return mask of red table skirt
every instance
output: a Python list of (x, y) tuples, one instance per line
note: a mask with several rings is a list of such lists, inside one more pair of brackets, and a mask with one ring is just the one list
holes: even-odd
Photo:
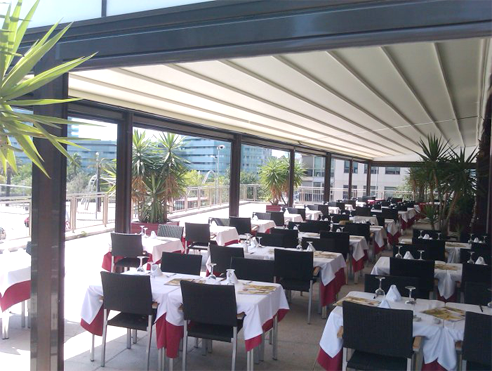
[(31, 281), (23, 281), (25, 282), (20, 282), (9, 287), (6, 291), (2, 297), (0, 294), (0, 307), (2, 312), (8, 309), (12, 306), (23, 301), (30, 299), (31, 289)]
[[(353, 272), (357, 272), (363, 269), (365, 260), (367, 260), (367, 256), (363, 257), (360, 260), (356, 261), (353, 258), (351, 259), (353, 268)], [(368, 252), (364, 251), (365, 254), (368, 254), (366, 253)]]
[[(318, 364), (325, 370), (330, 371), (342, 371), (343, 351), (340, 351), (335, 357), (331, 357), (320, 347), (319, 353), (317, 359)], [(422, 364), (422, 371), (445, 371), (445, 369), (436, 361), (426, 364)]]
[(320, 283), (321, 305), (326, 306), (336, 301), (336, 296), (339, 292), (342, 286), (346, 284), (345, 277), (345, 273), (344, 268), (342, 268), (335, 273), (335, 277), (328, 285), (324, 286), (320, 279)]
[(388, 239), (389, 244), (394, 245), (399, 243), (399, 237), (401, 236), (400, 232), (398, 232), (393, 235), (392, 235), (389, 233), (387, 233)]
[(445, 302), (457, 302), (457, 292), (455, 291), (452, 296), (447, 299), (446, 299), (439, 294), (439, 291), (437, 291), (437, 300)]
[(383, 246), (380, 247), (375, 241), (373, 242), (374, 246), (374, 252), (376, 255), (380, 253), (382, 251), (383, 251), (386, 245), (385, 243)]
[(236, 244), (240, 242), (240, 240), (234, 240), (226, 242), (224, 246), (230, 246), (228, 245)]

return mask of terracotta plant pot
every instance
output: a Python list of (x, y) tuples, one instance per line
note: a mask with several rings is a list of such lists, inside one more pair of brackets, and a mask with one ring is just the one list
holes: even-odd
[(282, 206), (280, 205), (266, 205), (266, 212), (273, 211), (281, 211)]

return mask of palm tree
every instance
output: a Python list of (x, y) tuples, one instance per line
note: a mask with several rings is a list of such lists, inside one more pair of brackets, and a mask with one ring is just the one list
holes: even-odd
[(80, 169), (82, 164), (82, 160), (80, 154), (76, 153), (74, 153), (68, 163), (67, 172), (67, 176), (69, 180), (73, 179), (78, 173)]
[[(290, 165), (289, 161), (286, 157), (278, 158), (272, 157), (266, 164), (261, 167), (259, 172), (260, 182), (266, 190), (269, 202), (273, 205), (278, 205), (280, 201), (286, 204), (284, 197), (289, 191)], [(302, 167), (302, 164), (296, 161), (294, 164), (294, 187), (299, 187), (302, 183), (302, 176), (304, 175), (304, 171)], [(294, 195), (290, 195), (291, 198)]]

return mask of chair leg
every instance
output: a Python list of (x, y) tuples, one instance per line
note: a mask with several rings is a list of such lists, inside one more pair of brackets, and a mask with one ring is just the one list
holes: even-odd
[(132, 330), (128, 328), (127, 331), (127, 349), (131, 349), (131, 332)]
[(407, 366), (406, 370), (409, 371), (413, 370), (412, 369), (412, 358), (408, 358), (407, 361)]
[(468, 361), (464, 360), (462, 362), (462, 371), (466, 371), (467, 369), (467, 362)]
[(9, 312), (10, 311), (6, 310), (2, 312), (2, 339), (8, 339), (9, 337), (9, 321), (10, 317)]
[(278, 358), (278, 317), (276, 316), (274, 317), (273, 328), (271, 334), (271, 338), (272, 336), (273, 340), (272, 359), (275, 360), (279, 359)]
[(347, 353), (348, 349), (344, 347), (343, 349), (342, 362), (342, 371), (346, 371), (347, 369), (347, 365), (348, 361), (347, 358), (348, 354)]
[(213, 341), (209, 339), (207, 342), (207, 349), (208, 353), (212, 353), (213, 349)]
[[(188, 338), (188, 331), (187, 327), (188, 325), (186, 319), (184, 322), (183, 347), (182, 360), (182, 371), (186, 371), (187, 352)], [(170, 363), (171, 362), (174, 360), (170, 359)], [(173, 366), (170, 366), (170, 370), (171, 368)]]
[(261, 336), (260, 353), (260, 361), (264, 361), (265, 347), (265, 334), (264, 332)]
[(90, 355), (90, 361), (93, 362), (94, 362), (94, 354), (95, 340), (95, 336), (96, 335), (92, 334), (91, 344)]
[(195, 338), (195, 343), (194, 347), (197, 348), (198, 348), (199, 344), (199, 338)]
[(237, 348), (237, 327), (233, 327), (233, 331), (232, 346), (233, 347), (232, 352), (232, 360), (231, 371), (235, 371), (236, 360)]
[(21, 327), (24, 328), (26, 327), (25, 315), (26, 313), (26, 301), (22, 301), (21, 304)]
[(105, 309), (103, 309), (104, 316), (103, 327), (103, 333), (102, 346), (101, 363), (101, 367), (105, 367), (105, 357), (106, 345), (107, 329), (108, 311)]
[(318, 314), (322, 314), (322, 310), (321, 297), (321, 289), (322, 285), (320, 284), (319, 283), (318, 305)]
[[(150, 364), (150, 352), (152, 337), (152, 325), (153, 327), (152, 315), (149, 315), (148, 318), (148, 337), (147, 356), (147, 368), (146, 366), (147, 371), (149, 370)], [(136, 338), (136, 330), (135, 332), (135, 340)]]
[(133, 331), (133, 344), (136, 344), (138, 339), (137, 338), (137, 331), (135, 328)]
[(313, 281), (310, 281), (309, 295), (308, 308), (308, 316), (307, 323), (310, 324), (311, 322), (311, 313), (312, 299)]

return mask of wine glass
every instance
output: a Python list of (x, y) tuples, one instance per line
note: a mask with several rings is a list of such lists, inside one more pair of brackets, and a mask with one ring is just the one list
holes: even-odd
[(218, 279), (217, 278), (214, 273), (214, 268), (216, 265), (216, 263), (209, 262), (211, 263), (209, 263), (210, 269), (210, 276), (209, 274), (208, 279), (214, 280)]
[[(487, 303), (487, 307), (490, 308), (492, 308), (492, 299), (491, 301)], [(488, 288), (488, 291), (492, 292), (492, 288)]]
[(420, 233), (418, 237), (420, 239), (424, 238), (423, 237), (423, 230), (420, 230)]
[(474, 264), (475, 263), (473, 259), (473, 255), (475, 252), (473, 251), (468, 252), (470, 253), (470, 257), (468, 261), (467, 262), (467, 263), (472, 264)]
[(469, 237), (468, 244), (472, 244), (473, 240), (472, 238), (472, 234), (470, 234)]
[(313, 252), (317, 251), (316, 250), (313, 245), (313, 242), (312, 241), (308, 241), (308, 244), (307, 251)]
[(379, 286), (377, 290), (375, 292), (376, 297), (379, 296), (385, 296), (385, 292), (382, 288), (382, 280), (386, 279), (385, 278), (384, 276), (379, 276), (375, 277), (379, 280)]
[(438, 234), (438, 240), (441, 240), (441, 236), (442, 234), (440, 231)]
[(139, 267), (137, 268), (137, 272), (144, 272), (143, 263), (143, 259), (147, 257), (145, 256), (137, 256), (137, 257), (139, 260)]
[(425, 250), (418, 250), (418, 251), (420, 254), (419, 260), (424, 260), (422, 254)]
[(401, 245), (397, 245), (398, 251), (398, 252), (395, 256), (395, 258), (401, 259), (404, 257), (401, 254), (400, 248), (401, 250)]
[(298, 237), (298, 245), (296, 247), (297, 250), (302, 250), (302, 237)]
[(141, 233), (139, 234), (143, 235), (144, 233), (144, 226), (142, 225), (140, 226), (141, 230)]
[(342, 233), (344, 230), (344, 226), (342, 225), (340, 227)]
[(258, 241), (258, 245), (257, 246), (258, 248), (262, 248), (263, 246), (261, 244), (261, 239), (263, 238), (258, 236), (256, 237)]
[(414, 300), (412, 297), (412, 292), (417, 288), (413, 286), (407, 286), (405, 287), (408, 291), (409, 289), (409, 300), (406, 301), (405, 304), (409, 304), (412, 305), (416, 304), (415, 298)]
[(159, 265), (157, 264), (152, 264), (151, 267), (151, 277), (156, 277), (158, 269), (159, 269)]
[(144, 235), (144, 237), (148, 237), (147, 233), (148, 227), (144, 227), (143, 229)]

